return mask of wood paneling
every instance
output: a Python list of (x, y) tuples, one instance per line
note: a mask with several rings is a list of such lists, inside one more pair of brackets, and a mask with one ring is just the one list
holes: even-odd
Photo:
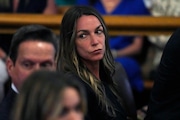
[[(151, 35), (168, 34), (172, 34), (172, 33), (176, 28), (180, 27), (180, 17), (162, 17), (142, 16), (103, 16), (103, 17), (108, 28), (110, 36), (111, 35)], [(5, 14), (1, 13), (0, 16), (0, 33), (11, 34), (12, 34), (20, 27), (24, 25), (33, 24), (39, 24), (44, 25), (50, 28), (57, 34), (59, 34), (59, 29), (60, 25), (63, 15), (57, 14), (59, 15), (52, 15), (32, 14)]]

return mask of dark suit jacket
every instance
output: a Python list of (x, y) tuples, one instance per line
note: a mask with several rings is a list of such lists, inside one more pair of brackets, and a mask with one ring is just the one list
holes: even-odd
[(147, 115), (145, 119), (146, 120), (180, 120), (180, 28), (173, 33), (166, 45), (164, 49), (163, 53), (158, 69), (158, 74), (154, 82), (154, 85), (151, 92), (150, 101), (148, 107)]
[(10, 120), (11, 112), (11, 111), (13, 107), (14, 101), (15, 103), (15, 98), (17, 94), (11, 89), (10, 89), (6, 96), (2, 101), (0, 105), (0, 120)]

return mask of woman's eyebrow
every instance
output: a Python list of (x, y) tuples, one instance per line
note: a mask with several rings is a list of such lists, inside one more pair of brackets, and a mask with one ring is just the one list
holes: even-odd
[(103, 26), (101, 25), (100, 25), (95, 29), (98, 29)]
[[(77, 33), (82, 32), (88, 32), (88, 30), (85, 30), (81, 29), (83, 30), (78, 30)], [(97, 26), (95, 30), (100, 29), (98, 28), (102, 27), (101, 23), (98, 27)]]
[(88, 32), (88, 30), (81, 30), (77, 31), (77, 33), (82, 32)]

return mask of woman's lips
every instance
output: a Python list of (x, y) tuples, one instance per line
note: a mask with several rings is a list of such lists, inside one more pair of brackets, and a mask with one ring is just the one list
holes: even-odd
[(99, 54), (102, 53), (102, 49), (96, 49), (98, 50), (95, 50), (91, 53), (95, 54)]

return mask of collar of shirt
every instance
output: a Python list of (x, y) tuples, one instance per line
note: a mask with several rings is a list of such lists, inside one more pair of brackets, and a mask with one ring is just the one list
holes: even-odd
[(19, 92), (13, 83), (12, 82), (11, 87), (13, 90), (14, 91), (18, 94)]

